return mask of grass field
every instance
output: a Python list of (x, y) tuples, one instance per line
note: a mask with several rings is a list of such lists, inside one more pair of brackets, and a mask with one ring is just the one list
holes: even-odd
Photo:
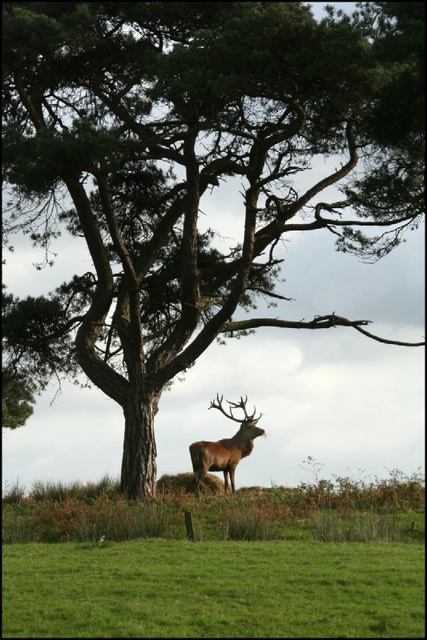
[(123, 542), (5, 545), (3, 552), (3, 637), (283, 637), (390, 637), (424, 637), (424, 546), (418, 544), (289, 542), (279, 541), (257, 542), (230, 541), (194, 543), (187, 541), (149, 539)]

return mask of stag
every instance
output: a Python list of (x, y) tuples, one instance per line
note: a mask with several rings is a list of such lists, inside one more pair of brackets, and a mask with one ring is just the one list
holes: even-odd
[[(242, 458), (250, 455), (254, 446), (254, 439), (266, 433), (256, 425), (262, 414), (255, 418), (256, 406), (252, 415), (248, 415), (246, 408), (247, 398), (241, 397), (238, 403), (227, 401), (229, 405), (229, 413), (222, 407), (223, 396), (217, 395), (215, 400), (210, 403), (209, 409), (217, 409), (228, 418), (241, 424), (239, 431), (231, 438), (222, 439), (217, 442), (201, 441), (191, 444), (189, 448), (195, 477), (196, 495), (199, 496), (202, 482), (208, 471), (223, 471), (225, 487), (225, 493), (227, 493), (228, 479), (230, 479), (232, 494), (236, 493), (234, 480), (236, 467)], [(233, 409), (241, 408), (245, 416), (243, 420), (234, 416)]]

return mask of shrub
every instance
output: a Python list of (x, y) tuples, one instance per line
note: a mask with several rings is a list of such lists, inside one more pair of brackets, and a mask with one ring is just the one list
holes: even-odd
[(87, 482), (85, 485), (78, 481), (72, 481), (68, 483), (56, 482), (46, 481), (48, 482), (38, 481), (34, 482), (29, 497), (37, 502), (50, 501), (63, 501), (67, 498), (73, 498), (79, 500), (92, 501), (97, 497), (103, 495), (107, 495), (111, 497), (119, 495), (120, 485), (119, 481), (112, 479), (107, 473), (98, 483)]
[(100, 497), (92, 506), (87, 506), (76, 513), (72, 529), (72, 537), (80, 541), (96, 541), (101, 539), (119, 541), (137, 538), (166, 537), (169, 529), (169, 519), (167, 510), (161, 504), (153, 503), (149, 504), (141, 503), (135, 503), (129, 504), (124, 500), (112, 502)]
[(25, 496), (25, 487), (22, 485), (20, 485), (17, 479), (14, 484), (9, 487), (8, 483), (6, 481), (2, 497), (2, 504), (19, 504)]
[(62, 542), (73, 540), (97, 543), (101, 540), (125, 540), (141, 537), (185, 538), (184, 511), (189, 510), (193, 514), (196, 539), (266, 540), (275, 538), (296, 539), (315, 537), (325, 541), (370, 540), (399, 540), (403, 542), (422, 542), (424, 533), (424, 478), (420, 473), (408, 476), (394, 470), (388, 480), (368, 480), (334, 476), (333, 482), (316, 478), (315, 482), (292, 488), (274, 486), (270, 488), (246, 487), (238, 490), (234, 496), (223, 494), (224, 484), (217, 476), (208, 473), (203, 499), (196, 499), (194, 492), (194, 477), (192, 473), (162, 476), (157, 485), (157, 498), (147, 501), (126, 501), (119, 491), (119, 482), (106, 475), (98, 483), (35, 482), (29, 497), (24, 495), (26, 490), (17, 481), (10, 489), (6, 484), (3, 494), (3, 542)]
[(34, 542), (38, 540), (38, 535), (36, 519), (33, 513), (29, 513), (27, 509), (22, 509), (20, 505), (10, 504), (7, 508), (7, 518), (5, 511), (3, 511), (2, 526), (2, 542), (5, 544)]
[(66, 484), (59, 481), (56, 482), (50, 481), (45, 482), (41, 481), (34, 481), (30, 493), (30, 497), (37, 502), (52, 500), (53, 501), (63, 501), (67, 497), (75, 497), (83, 492), (83, 486), (80, 482), (76, 481)]
[(226, 517), (226, 538), (233, 540), (263, 540), (274, 539), (276, 536), (272, 521), (267, 519), (263, 511), (255, 506), (249, 505), (233, 507), (228, 510)]
[(335, 513), (328, 510), (326, 511), (319, 511), (313, 518), (313, 532), (315, 539), (325, 542), (363, 542), (380, 541), (395, 542), (400, 540), (400, 531), (398, 527), (396, 518), (378, 514), (371, 512), (360, 512), (344, 514), (342, 513)]

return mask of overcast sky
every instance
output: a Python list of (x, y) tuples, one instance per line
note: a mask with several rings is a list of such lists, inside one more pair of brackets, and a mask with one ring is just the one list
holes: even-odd
[[(260, 424), (269, 436), (257, 440), (252, 455), (241, 462), (236, 473), (236, 487), (284, 485), (291, 486), (314, 478), (303, 462), (309, 455), (323, 465), (320, 477), (348, 476), (358, 479), (388, 478), (391, 470), (398, 469), (409, 475), (424, 469), (424, 348), (409, 348), (380, 344), (348, 328), (312, 331), (263, 328), (256, 335), (228, 342), (226, 346), (214, 344), (185, 376), (184, 382), (176, 381), (171, 390), (164, 393), (156, 420), (158, 476), (191, 471), (188, 446), (197, 439), (214, 440), (233, 435), (237, 425), (207, 407), (218, 392), (233, 401), (245, 394), (263, 415)], [(333, 312), (351, 319), (373, 320), (370, 331), (392, 340), (419, 341), (425, 337), (424, 312), (425, 226), (407, 235), (407, 241), (376, 264), (364, 264), (354, 257), (334, 251), (334, 237), (325, 230), (292, 236), (280, 249), (284, 261), (281, 294), (296, 299), (254, 314), (292, 320), (308, 319)], [(33, 415), (24, 427), (13, 431), (3, 428), (3, 486), (17, 481), (29, 490), (34, 481), (96, 481), (106, 474), (116, 477), (120, 474), (124, 424), (121, 408), (95, 388), (88, 390), (65, 383), (53, 403), (57, 385), (46, 390), (37, 402)], [(84, 244), (64, 234), (52, 247), (58, 254), (55, 266), (37, 272), (32, 265), (40, 256), (26, 239), (19, 239), (3, 270), (3, 282), (17, 296), (45, 294), (76, 273), (90, 270), (91, 261)], [(204, 199), (201, 206), (206, 227), (214, 221), (222, 230), (225, 251), (235, 238), (241, 240), (242, 197), (235, 183), (225, 185), (217, 195)], [(315, 182), (328, 172), (326, 165), (318, 165)]]

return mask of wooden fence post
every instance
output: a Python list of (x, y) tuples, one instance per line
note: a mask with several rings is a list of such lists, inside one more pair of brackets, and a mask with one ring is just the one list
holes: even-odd
[(185, 511), (185, 521), (187, 533), (187, 538), (192, 541), (195, 542), (195, 537), (193, 525), (191, 512), (187, 511)]

